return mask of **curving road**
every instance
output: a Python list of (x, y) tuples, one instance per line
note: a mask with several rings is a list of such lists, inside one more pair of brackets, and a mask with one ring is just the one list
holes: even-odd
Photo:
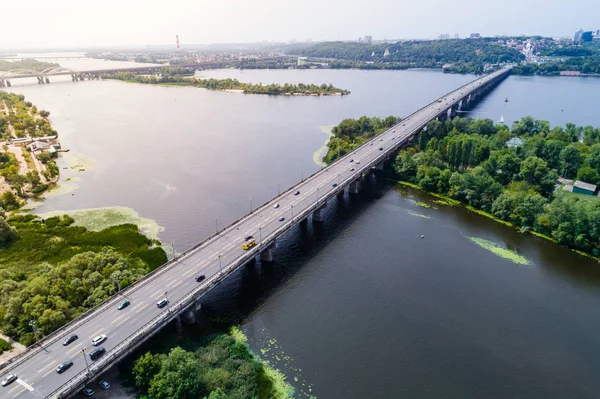
[[(6, 387), (0, 387), (0, 398), (29, 398), (62, 397), (81, 388), (85, 379), (86, 362), (81, 351), (84, 347), (88, 353), (94, 349), (90, 339), (100, 334), (106, 334), (108, 338), (101, 346), (107, 350), (106, 354), (95, 362), (87, 360), (92, 369), (92, 376), (97, 376), (135, 346), (135, 340), (149, 335), (174, 317), (228, 274), (263, 250), (280, 235), (336, 194), (391, 154), (431, 121), (472, 92), (509, 71), (505, 69), (476, 80), (442, 97), (442, 102), (435, 101), (408, 117), (397, 125), (326, 168), (318, 172), (227, 228), (135, 285), (121, 292), (131, 300), (131, 305), (121, 311), (116, 308), (123, 298), (115, 296), (89, 314), (71, 323), (42, 342), (43, 348), (31, 348), (1, 372), (0, 380), (13, 372), (19, 379)], [(253, 235), (259, 245), (249, 251), (245, 251), (240, 247), (246, 235)], [(57, 374), (54, 369), (61, 363), (68, 360), (74, 361), (73, 366), (62, 374)], [(74, 333), (80, 338), (66, 347), (62, 345), (63, 339)], [(156, 302), (165, 297), (165, 291), (170, 302), (166, 308), (158, 309)], [(206, 281), (197, 284), (194, 277), (200, 274), (206, 275)], [(91, 379), (90, 387), (97, 391), (102, 389)]]

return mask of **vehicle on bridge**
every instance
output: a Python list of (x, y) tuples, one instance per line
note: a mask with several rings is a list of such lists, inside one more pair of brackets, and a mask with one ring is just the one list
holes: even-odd
[(97, 346), (104, 342), (107, 338), (108, 337), (104, 334), (97, 336), (96, 337), (92, 339), (92, 344), (93, 346)]
[(195, 280), (198, 282), (202, 282), (206, 277), (203, 273), (202, 275), (196, 276)]
[(1, 382), (1, 385), (4, 387), (10, 384), (16, 380), (18, 378), (16, 374), (9, 374), (6, 379)]
[(118, 307), (118, 310), (121, 310), (125, 308), (130, 305), (130, 301), (128, 300), (124, 300), (126, 301), (121, 302)]
[(157, 306), (158, 308), (162, 308), (166, 306), (169, 302), (166, 298), (164, 298), (157, 302)]
[(94, 361), (103, 355), (106, 351), (104, 347), (99, 347), (90, 353), (90, 355), (89, 355), (91, 360)]
[(256, 245), (256, 241), (252, 236), (248, 236), (245, 241), (242, 245), (242, 249), (247, 250), (251, 248)]
[(67, 370), (72, 366), (73, 366), (73, 362), (71, 361), (67, 361), (62, 363), (56, 368), (56, 372), (59, 374), (63, 374), (62, 373)]
[(63, 346), (67, 346), (68, 345), (74, 341), (78, 339), (78, 335), (77, 334), (73, 334), (67, 338), (63, 343)]

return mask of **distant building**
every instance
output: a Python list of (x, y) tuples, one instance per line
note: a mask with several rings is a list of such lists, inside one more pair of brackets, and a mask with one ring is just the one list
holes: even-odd
[(522, 139), (518, 138), (514, 137), (516, 138), (512, 138), (506, 142), (507, 147), (513, 148), (518, 147), (519, 147), (524, 144), (524, 141)]
[(481, 36), (480, 33), (471, 33), (469, 37), (473, 39), (477, 39), (482, 37)]
[(367, 43), (371, 44), (372, 42), (372, 36), (370, 35), (365, 35), (363, 39), (364, 42)]
[(306, 65), (307, 63), (307, 57), (298, 57), (297, 61), (297, 65), (299, 66)]
[(593, 39), (593, 35), (592, 31), (585, 31), (587, 32), (583, 32), (581, 36), (581, 42), (591, 42)]
[(581, 75), (580, 71), (560, 71), (560, 76), (579, 76)]
[(584, 30), (580, 29), (579, 30), (575, 32), (573, 39), (574, 44), (575, 43), (579, 43), (581, 41), (583, 33), (583, 31)]
[(576, 180), (573, 186), (572, 192), (577, 193), (589, 195), (594, 195), (595, 192), (597, 188), (597, 186), (593, 184), (583, 182)]
[(388, 57), (390, 54), (390, 52), (388, 48), (386, 48), (383, 55), (384, 57)]

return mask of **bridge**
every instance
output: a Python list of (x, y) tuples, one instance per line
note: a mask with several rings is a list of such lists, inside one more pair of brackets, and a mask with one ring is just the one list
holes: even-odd
[[(142, 74), (154, 74), (159, 73), (163, 68), (178, 67), (193, 68), (197, 70), (212, 69), (227, 66), (233, 63), (243, 61), (241, 60), (226, 60), (222, 61), (211, 61), (196, 63), (190, 63), (174, 65), (155, 65), (153, 64), (133, 67), (89, 70), (77, 70), (61, 67), (52, 67), (42, 71), (38, 71), (23, 69), (16, 69), (8, 71), (0, 71), (0, 88), (5, 87), (11, 87), (11, 80), (27, 78), (36, 78), (39, 84), (45, 84), (50, 83), (50, 77), (57, 76), (71, 75), (72, 81), (77, 81), (97, 79), (101, 78), (101, 74), (109, 74), (121, 72), (132, 72)], [(255, 60), (263, 61), (277, 59), (282, 57), (269, 57), (265, 58), (259, 58)]]
[[(300, 182), (222, 230), (199, 244), (151, 273), (144, 278), (48, 336), (8, 362), (1, 372), (0, 380), (12, 373), (18, 375), (18, 380), (0, 390), (0, 398), (64, 398), (80, 390), (129, 354), (150, 337), (171, 321), (194, 323), (203, 296), (239, 268), (259, 257), (263, 263), (274, 261), (274, 251), (278, 238), (296, 225), (309, 219), (314, 223), (323, 222), (324, 211), (331, 199), (345, 194), (346, 189), (351, 193), (358, 193), (373, 168), (381, 169), (386, 161), (394, 157), (396, 152), (420, 133), (432, 119), (445, 120), (461, 109), (467, 109), (510, 74), (510, 66), (490, 74), (479, 78), (451, 92), (420, 109), (380, 135)], [(102, 345), (107, 352), (94, 362), (87, 355), (94, 349), (90, 339), (100, 334), (106, 334), (108, 338)], [(62, 374), (56, 374), (55, 367), (68, 360), (74, 361), (74, 365)], [(242, 244), (248, 235), (255, 237), (256, 245), (248, 250), (242, 249)], [(67, 346), (62, 345), (63, 339), (75, 333), (80, 338)], [(125, 296), (132, 302), (130, 306), (122, 310), (116, 308)], [(158, 308), (155, 302), (165, 298), (170, 302), (163, 308)], [(194, 277), (204, 273), (206, 279), (199, 283)]]

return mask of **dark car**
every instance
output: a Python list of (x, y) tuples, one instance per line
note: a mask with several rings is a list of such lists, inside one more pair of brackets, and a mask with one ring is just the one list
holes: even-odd
[(245, 241), (249, 241), (254, 238), (252, 235), (248, 235), (250, 236), (246, 236), (244, 239)]
[(382, 151), (383, 149), (383, 147), (380, 147), (379, 150)]
[(350, 171), (355, 171), (355, 168), (351, 168)]
[(124, 300), (126, 301), (121, 302), (118, 307), (118, 310), (121, 310), (125, 308), (130, 305), (130, 301), (128, 300)]
[(279, 220), (281, 222), (285, 220), (285, 217), (280, 217)]
[(295, 195), (299, 195), (300, 193), (300, 191), (297, 191), (293, 194)]
[(352, 160), (351, 158), (349, 162), (354, 162), (353, 158)]
[(337, 187), (337, 183), (333, 183), (332, 186), (333, 187)]
[(205, 275), (198, 275), (200, 276), (196, 276), (195, 280), (198, 282), (201, 282), (206, 279)]
[(94, 395), (94, 391), (93, 390), (89, 388), (86, 388), (82, 391), (84, 395), (90, 397)]
[(92, 361), (94, 361), (103, 355), (106, 351), (104, 347), (100, 347), (98, 348), (97, 348), (89, 354), (89, 356)]
[(56, 372), (59, 374), (63, 374), (62, 373), (70, 368), (73, 364), (73, 362), (71, 361), (67, 361), (62, 363), (56, 368)]
[(76, 334), (72, 334), (72, 335), (65, 339), (64, 343), (63, 341), (63, 346), (66, 346), (78, 339), (78, 336)]

